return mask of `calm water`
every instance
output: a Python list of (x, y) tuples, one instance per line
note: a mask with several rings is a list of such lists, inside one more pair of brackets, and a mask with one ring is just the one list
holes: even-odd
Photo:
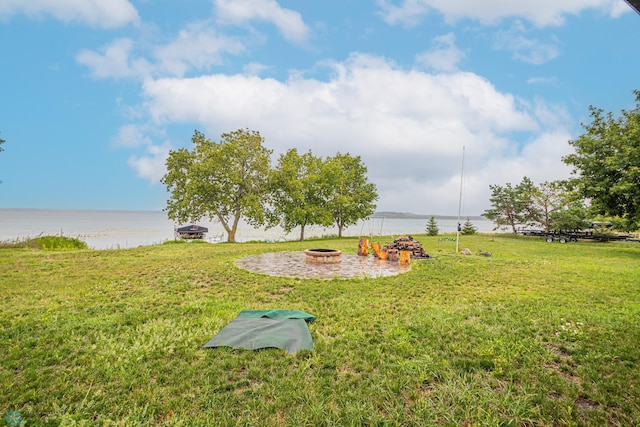
[[(79, 238), (95, 249), (126, 248), (157, 244), (174, 238), (173, 232), (175, 224), (162, 211), (114, 211), (80, 210), (8, 209), (0, 209), (0, 241), (8, 241), (45, 235), (61, 235)], [(343, 235), (349, 236), (424, 234), (428, 220), (422, 219), (370, 218), (344, 230)], [(278, 227), (267, 230), (254, 228), (241, 222), (235, 239), (240, 242), (256, 240), (265, 241), (296, 240), (299, 236), (299, 228), (288, 234)], [(330, 235), (337, 235), (337, 228), (307, 227), (305, 231), (305, 237), (320, 237)], [(208, 240), (213, 241), (215, 236), (223, 234), (224, 230), (220, 224), (201, 220), (198, 224), (209, 227)], [(436, 219), (441, 234), (455, 232), (457, 221), (453, 219)], [(494, 224), (486, 220), (473, 218), (472, 222), (479, 232), (491, 232)], [(226, 233), (222, 239), (226, 241)]]

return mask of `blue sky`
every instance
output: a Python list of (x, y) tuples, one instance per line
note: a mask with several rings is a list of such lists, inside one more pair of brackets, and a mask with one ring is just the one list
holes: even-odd
[(465, 167), (463, 214), (476, 216), (489, 207), (490, 184), (518, 183), (526, 175), (538, 183), (568, 177), (570, 170), (560, 159), (572, 151), (568, 141), (582, 134), (581, 122), (588, 122), (589, 104), (616, 113), (635, 106), (633, 89), (640, 89), (640, 55), (634, 47), (640, 36), (640, 17), (622, 0), (540, 0), (535, 2), (494, 0), (327, 0), (323, 1), (229, 0), (1, 0), (0, 5), (0, 136), (7, 141), (0, 156), (0, 208), (159, 210), (166, 206), (167, 192), (160, 182), (168, 150), (189, 146), (195, 128), (216, 141), (222, 133), (244, 128), (259, 131), (276, 156), (292, 147), (324, 157), (346, 152), (361, 156), (380, 195), (377, 209), (429, 214), (457, 214), (463, 146)]

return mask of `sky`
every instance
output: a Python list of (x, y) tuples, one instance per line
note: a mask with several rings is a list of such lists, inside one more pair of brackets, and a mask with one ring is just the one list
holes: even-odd
[(561, 159), (574, 150), (568, 142), (582, 135), (591, 105), (615, 114), (635, 107), (634, 89), (640, 89), (640, 52), (634, 47), (640, 39), (640, 16), (622, 0), (335, 0), (313, 1), (273, 0), (0, 0), (0, 138), (7, 140), (0, 155), (0, 208), (162, 210), (169, 194), (160, 182), (169, 150), (192, 147), (191, 138), (196, 129), (217, 142), (222, 134), (244, 128), (260, 132), (275, 161), (290, 148), (324, 157), (342, 153), (360, 156), (378, 190), (377, 210), (433, 215), (478, 215), (490, 207), (490, 185), (518, 184), (525, 175), (537, 183), (567, 178), (572, 171)]

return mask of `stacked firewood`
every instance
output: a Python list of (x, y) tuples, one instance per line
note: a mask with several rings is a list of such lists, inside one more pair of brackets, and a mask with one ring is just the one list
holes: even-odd
[(385, 246), (387, 253), (390, 250), (403, 251), (407, 251), (411, 253), (411, 258), (416, 259), (430, 258), (429, 254), (425, 250), (419, 242), (410, 236), (402, 236), (396, 239), (395, 239), (393, 243)]

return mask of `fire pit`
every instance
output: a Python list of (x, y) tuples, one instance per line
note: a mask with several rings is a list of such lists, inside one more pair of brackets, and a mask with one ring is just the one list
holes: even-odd
[(316, 249), (308, 249), (304, 251), (306, 255), (305, 261), (315, 263), (341, 263), (341, 251), (332, 249), (314, 248)]

